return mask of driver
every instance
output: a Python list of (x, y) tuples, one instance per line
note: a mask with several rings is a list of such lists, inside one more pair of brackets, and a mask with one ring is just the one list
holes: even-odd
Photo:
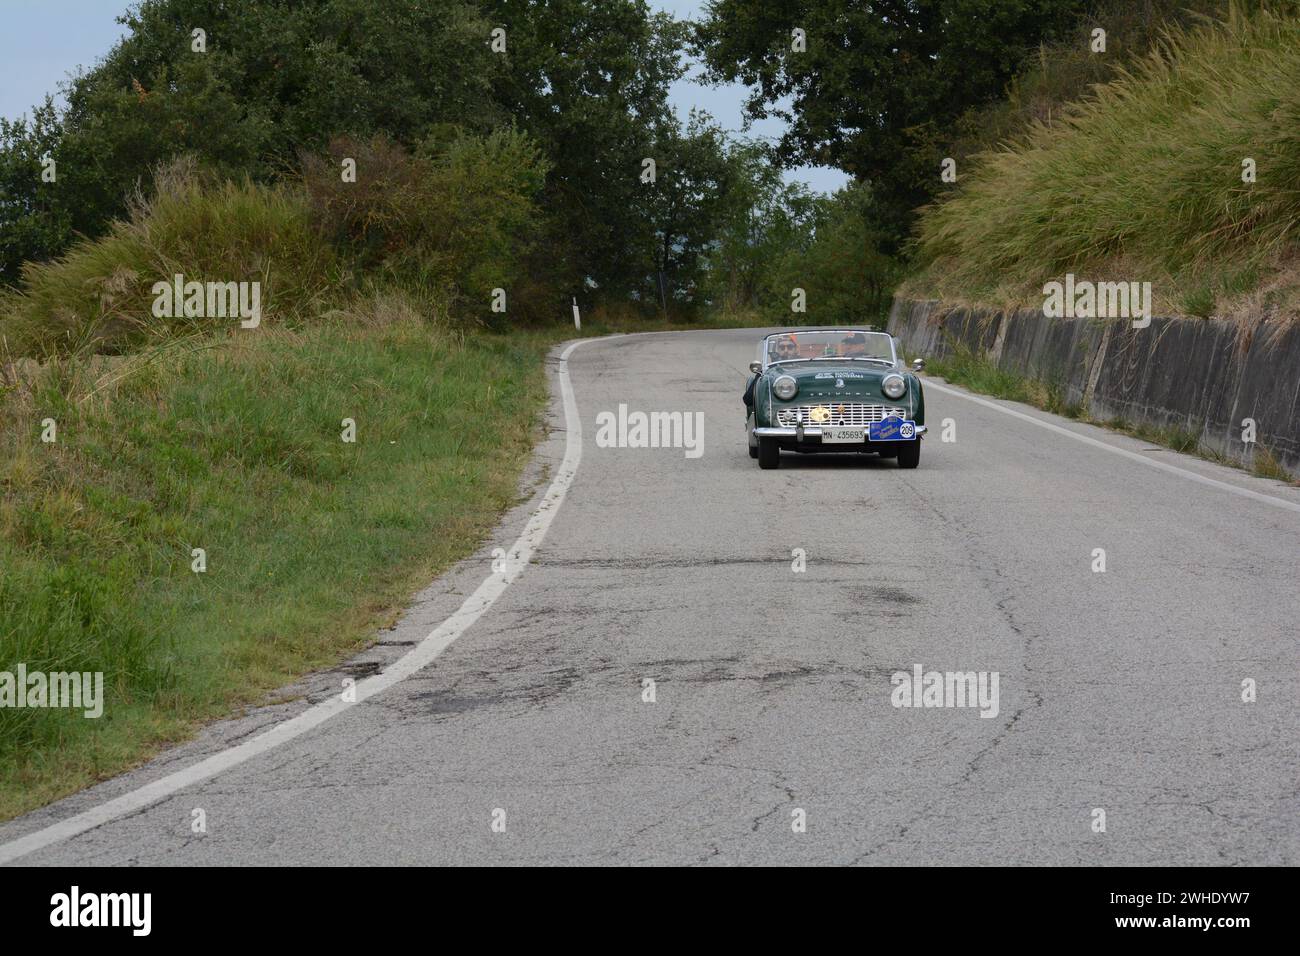
[[(797, 343), (793, 335), (782, 335), (775, 339), (770, 347), (769, 362), (797, 359), (798, 355)], [(754, 403), (753, 392), (761, 373), (755, 373), (750, 379), (743, 394), (743, 401), (746, 406), (752, 407)]]
[(793, 336), (787, 335), (776, 339), (773, 345), (772, 354), (772, 361), (778, 361), (796, 359), (798, 356), (798, 349), (797, 344)]

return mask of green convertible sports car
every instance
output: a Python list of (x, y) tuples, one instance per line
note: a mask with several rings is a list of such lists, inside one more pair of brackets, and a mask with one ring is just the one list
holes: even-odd
[(900, 467), (913, 469), (919, 464), (921, 436), (926, 432), (924, 398), (919, 372), (925, 364), (918, 358), (912, 371), (904, 366), (891, 335), (872, 329), (832, 329), (773, 333), (760, 343), (758, 360), (749, 365), (753, 374), (743, 398), (747, 407), (746, 425), (750, 454), (763, 469), (778, 468), (781, 449), (804, 453), (859, 452), (897, 459)]

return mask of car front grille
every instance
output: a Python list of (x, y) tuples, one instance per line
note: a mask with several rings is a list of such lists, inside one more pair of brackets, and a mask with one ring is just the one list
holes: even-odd
[[(789, 427), (800, 425), (864, 426), (870, 423), (882, 421), (889, 417), (907, 418), (906, 408), (873, 404), (828, 402), (823, 405), (803, 405), (778, 409), (776, 413), (778, 426)], [(815, 422), (811, 417), (811, 411), (817, 407), (827, 407), (830, 412), (829, 420), (822, 422)]]

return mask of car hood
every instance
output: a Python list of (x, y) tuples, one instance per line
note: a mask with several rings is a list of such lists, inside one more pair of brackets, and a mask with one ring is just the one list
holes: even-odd
[(773, 379), (782, 375), (789, 375), (797, 380), (798, 392), (793, 402), (822, 399), (847, 398), (861, 396), (880, 396), (880, 383), (887, 374), (898, 374), (906, 376), (903, 370), (859, 362), (838, 362), (820, 361), (772, 367), (765, 373)]

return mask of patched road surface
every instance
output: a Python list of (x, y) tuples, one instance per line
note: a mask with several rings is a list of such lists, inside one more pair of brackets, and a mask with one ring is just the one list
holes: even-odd
[[(741, 396), (758, 331), (631, 336), (584, 344), (567, 362), (583, 432), (581, 466), (531, 565), (432, 665), (298, 737), (147, 807), (16, 860), (51, 864), (1293, 864), (1300, 862), (1300, 591), (1300, 514), (1146, 466), (943, 390), (926, 392), (930, 428), (917, 471), (862, 456), (783, 457), (779, 471), (761, 471), (746, 453)], [(512, 511), (493, 540), (422, 594), (402, 623), (348, 669), (315, 676), (300, 688), (312, 701), (337, 693), (340, 676), (386, 668), (454, 611), (491, 571), (492, 551), (515, 540), (564, 453), (565, 412), (557, 395), (528, 489), (534, 500)], [(218, 726), (148, 766), (0, 828), (0, 844), (40, 830), (201, 759), (307, 707), (294, 700)], [(597, 447), (595, 417), (623, 403), (630, 411), (703, 412), (704, 451)], [(997, 672), (998, 709), (892, 706), (892, 673), (922, 671)], [(1016, 405), (995, 403), (1113, 446), (1276, 499), (1300, 503), (1299, 490)], [(953, 419), (956, 442), (940, 441), (942, 420)], [(1245, 680), (1255, 681), (1257, 701), (1242, 702)], [(193, 833), (194, 810), (202, 809), (207, 832)], [(1095, 549), (1105, 549), (1105, 573), (1094, 572)]]

